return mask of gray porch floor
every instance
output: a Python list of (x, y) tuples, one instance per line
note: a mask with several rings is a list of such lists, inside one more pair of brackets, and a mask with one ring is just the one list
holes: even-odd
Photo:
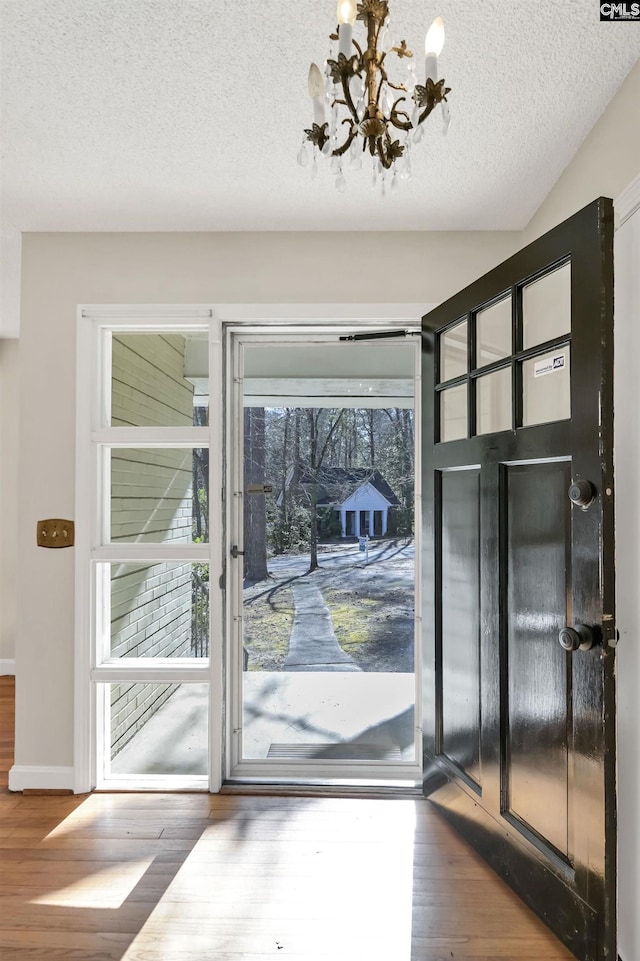
[[(413, 759), (415, 682), (413, 674), (328, 670), (316, 669), (310, 671), (248, 672), (243, 673), (244, 697), (243, 756), (248, 759), (266, 759), (272, 745), (287, 746), (301, 750), (301, 746), (319, 745), (318, 753), (322, 755), (322, 745), (347, 745), (347, 757), (358, 758), (358, 744), (368, 760), (379, 748), (380, 758)], [(208, 717), (207, 686), (200, 684), (183, 684), (114, 759), (111, 766), (112, 774), (161, 775), (206, 775), (208, 767)]]

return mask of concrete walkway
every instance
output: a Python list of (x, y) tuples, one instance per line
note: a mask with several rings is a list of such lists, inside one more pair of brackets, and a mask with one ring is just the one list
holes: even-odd
[(329, 611), (324, 601), (319, 587), (307, 578), (301, 578), (292, 585), (294, 604), (294, 617), (288, 652), (284, 664), (284, 671), (302, 671), (306, 672), (323, 671), (361, 671), (354, 659), (343, 651), (334, 633)]

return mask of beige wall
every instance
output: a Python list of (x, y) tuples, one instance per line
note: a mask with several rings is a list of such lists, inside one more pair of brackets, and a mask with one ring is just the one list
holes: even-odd
[(640, 172), (640, 60), (628, 76), (607, 108), (528, 225), (523, 238), (528, 243), (598, 197), (604, 196), (616, 199)]
[(520, 235), (510, 233), (276, 234), (37, 234), (24, 236), (21, 347), (24, 369), (30, 371), (21, 391), (19, 526), (20, 618), (16, 668), (20, 678), (17, 693), (16, 765), (72, 765), (73, 735), (74, 550), (38, 551), (34, 534), (37, 517), (74, 517), (75, 489), (75, 370), (76, 310), (78, 303), (348, 303), (389, 302), (428, 303), (442, 300), (511, 254), (517, 247)]
[(17, 340), (0, 340), (0, 509), (2, 513), (2, 543), (0, 553), (0, 671), (7, 673), (11, 670), (14, 657), (17, 607), (16, 602), (17, 510), (18, 478), (19, 362), (19, 344)]

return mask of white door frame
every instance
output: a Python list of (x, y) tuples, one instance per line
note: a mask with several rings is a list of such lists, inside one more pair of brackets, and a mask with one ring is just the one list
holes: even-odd
[(640, 798), (640, 759), (637, 746), (640, 729), (640, 710), (638, 706), (638, 687), (640, 683), (640, 646), (638, 642), (640, 559), (637, 500), (638, 478), (640, 471), (640, 437), (638, 431), (638, 408), (640, 404), (640, 383), (637, 372), (640, 351), (640, 174), (615, 201), (616, 230), (614, 254), (615, 287), (614, 440), (616, 514), (616, 614), (620, 640), (616, 656), (618, 782), (617, 787), (618, 843), (618, 951), (622, 961), (640, 957), (640, 922), (637, 910), (637, 893), (640, 886), (640, 832), (637, 815)]
[[(118, 326), (139, 330), (201, 323), (211, 325), (210, 356), (210, 396), (224, 400), (221, 327), (284, 326), (309, 327), (320, 324), (344, 326), (345, 330), (391, 327), (414, 327), (433, 304), (400, 304), (222, 304), (180, 305), (83, 304), (78, 307), (77, 338), (76, 436), (76, 541), (74, 673), (74, 791), (81, 794), (92, 790), (96, 782), (96, 650), (95, 599), (91, 569), (92, 559), (111, 559), (112, 549), (101, 544), (96, 497), (100, 482), (95, 444), (106, 439), (102, 431), (106, 421), (104, 398), (96, 395), (95, 385), (102, 382), (107, 358), (101, 356), (96, 329)], [(222, 590), (212, 591), (210, 653), (207, 679), (210, 686), (210, 756), (209, 791), (218, 793), (227, 774), (224, 741), (225, 720), (224, 657), (225, 622)], [(222, 514), (210, 501), (210, 584), (222, 583), (225, 536)], [(210, 448), (223, 451), (223, 404), (210, 404)], [(210, 490), (223, 490), (223, 458), (211, 458)], [(196, 544), (191, 550), (200, 557), (203, 549)], [(203, 668), (195, 667), (199, 677)]]
[[(225, 780), (257, 782), (275, 780), (279, 782), (383, 783), (391, 781), (413, 784), (421, 780), (422, 762), (421, 735), (421, 656), (419, 611), (420, 573), (420, 524), (416, 523), (415, 546), (416, 572), (415, 579), (416, 605), (415, 655), (416, 691), (415, 705), (416, 757), (412, 763), (321, 762), (294, 763), (240, 760), (240, 743), (242, 699), (241, 622), (239, 615), (242, 609), (242, 582), (240, 562), (230, 559), (230, 544), (242, 544), (242, 512), (239, 507), (236, 477), (240, 476), (243, 458), (242, 387), (241, 350), (246, 343), (293, 344), (332, 343), (337, 345), (337, 336), (362, 327), (362, 321), (355, 319), (347, 324), (299, 322), (284, 325), (279, 322), (235, 324), (225, 327), (225, 350), (227, 371), (226, 434), (227, 470), (226, 529), (229, 536), (226, 550), (228, 606), (226, 640), (227, 689), (229, 693), (226, 709)], [(420, 350), (415, 350), (414, 395), (416, 451), (416, 519), (420, 518), (420, 462), (419, 449), (421, 404), (420, 385)], [(409, 328), (418, 333), (419, 316), (414, 318), (366, 320), (366, 328), (372, 330)]]

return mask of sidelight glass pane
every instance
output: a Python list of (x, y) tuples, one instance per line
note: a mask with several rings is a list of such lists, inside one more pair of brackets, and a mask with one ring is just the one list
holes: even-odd
[(444, 391), (440, 395), (441, 413), (440, 438), (441, 442), (445, 442), (468, 437), (467, 424), (467, 384), (462, 384)]
[(477, 353), (476, 363), (479, 368), (511, 355), (512, 351), (512, 303), (511, 294), (495, 304), (478, 312), (476, 320), (476, 331)]
[(113, 333), (111, 349), (111, 415), (108, 426), (207, 426), (209, 397), (208, 338), (205, 332), (181, 333), (167, 331), (148, 333)]
[(208, 449), (174, 448), (113, 448), (111, 452), (111, 542), (181, 543), (208, 542)]
[(440, 381), (444, 382), (467, 373), (468, 367), (468, 351), (467, 342), (468, 326), (466, 320), (451, 329), (441, 336), (440, 343)]
[(568, 419), (571, 415), (570, 380), (570, 356), (569, 347), (567, 346), (523, 362), (523, 426), (527, 426)]
[(477, 434), (485, 434), (512, 429), (512, 384), (511, 367), (509, 366), (482, 377), (478, 378), (476, 399), (477, 413)]
[(571, 265), (568, 263), (523, 288), (522, 295), (523, 325), (523, 348), (527, 349), (570, 332), (571, 328)]
[(160, 658), (207, 657), (209, 652), (209, 563), (182, 563), (170, 562), (155, 564), (134, 563), (130, 564), (115, 563), (105, 566), (109, 580), (105, 587), (110, 593), (110, 634), (109, 653), (112, 658)]
[(105, 712), (109, 713), (105, 726), (105, 747), (107, 774), (116, 775), (206, 775), (208, 771), (208, 685), (200, 683), (142, 683), (126, 681), (106, 685)]

